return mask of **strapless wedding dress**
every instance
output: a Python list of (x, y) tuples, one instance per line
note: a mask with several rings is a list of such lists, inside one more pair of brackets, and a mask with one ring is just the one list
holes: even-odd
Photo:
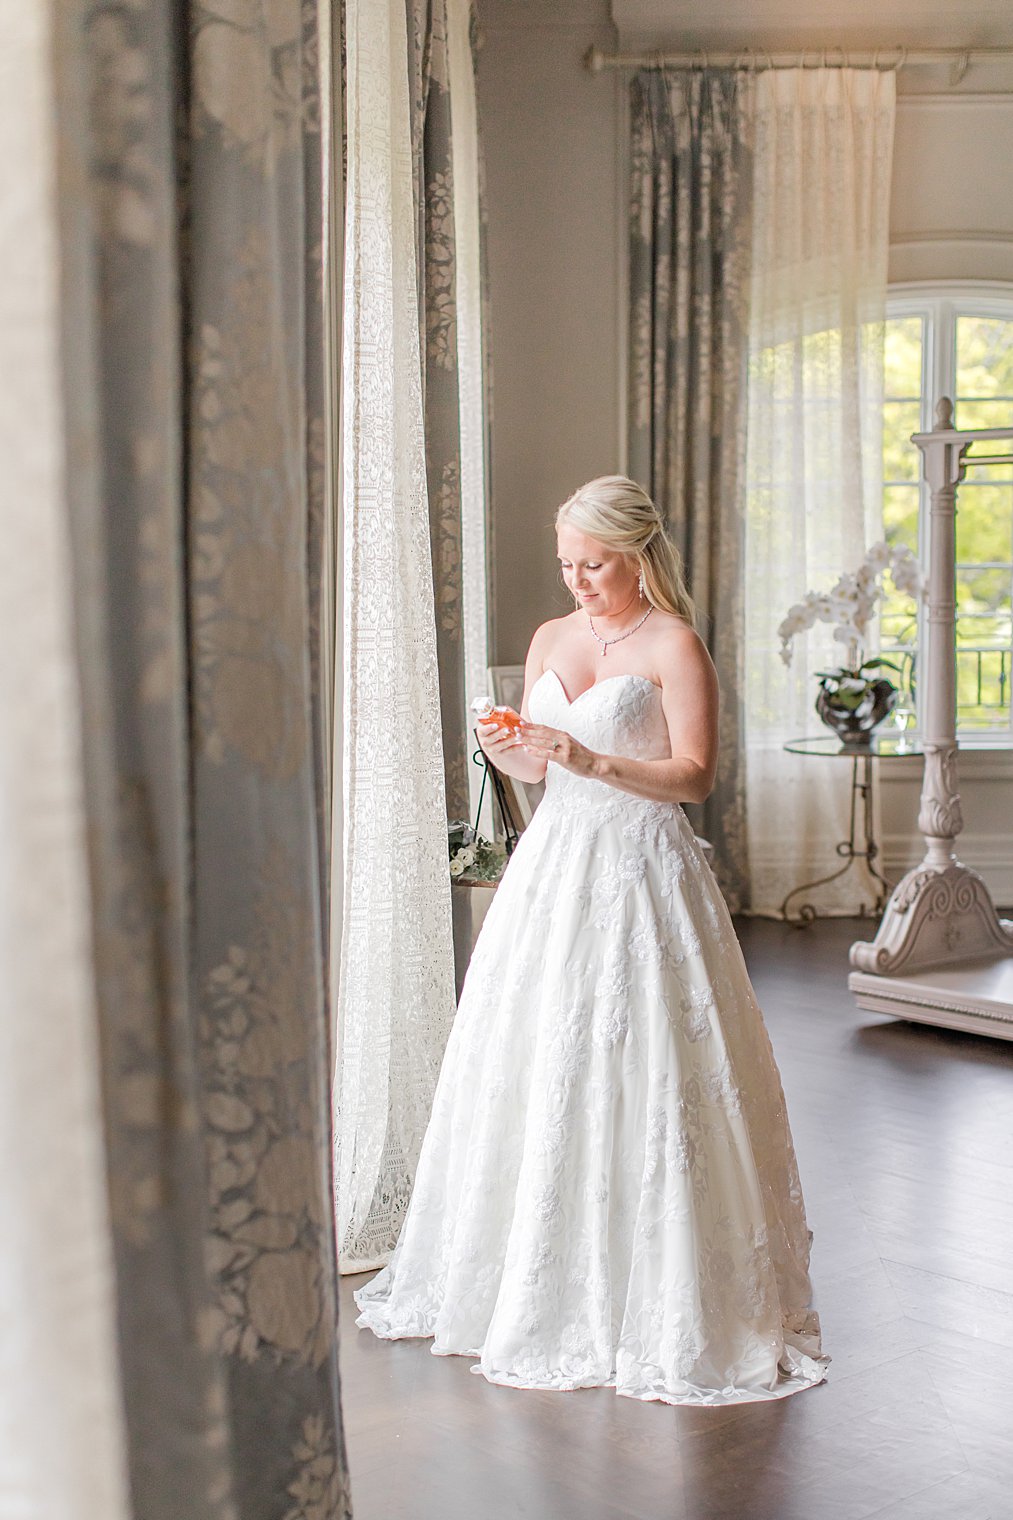
[[(443, 1064), (408, 1212), (391, 1262), (356, 1294), (360, 1325), (386, 1338), (433, 1337), (433, 1353), (475, 1356), (486, 1379), (515, 1387), (562, 1390), (603, 1385), (637, 1399), (712, 1405), (779, 1397), (821, 1382), (825, 1373), (808, 1271), (810, 1240), (777, 1066), (726, 907), (680, 806), (642, 800), (549, 763), (544, 798), (510, 860), (476, 944)], [(603, 679), (570, 703), (555, 672), (545, 671), (529, 694), (532, 720), (565, 730), (595, 751), (648, 759), (670, 754), (659, 687), (629, 673)]]

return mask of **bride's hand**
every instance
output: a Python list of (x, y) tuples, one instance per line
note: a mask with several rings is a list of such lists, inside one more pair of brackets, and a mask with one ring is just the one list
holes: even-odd
[(545, 725), (521, 723), (521, 738), (526, 750), (541, 759), (551, 761), (580, 776), (594, 776), (597, 755), (567, 733)]
[(476, 726), (479, 745), (491, 761), (496, 765), (510, 752), (517, 749), (521, 742), (516, 731), (504, 727), (479, 722)]

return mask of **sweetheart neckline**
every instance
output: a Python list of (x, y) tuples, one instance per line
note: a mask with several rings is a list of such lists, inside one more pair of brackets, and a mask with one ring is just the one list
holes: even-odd
[(569, 698), (561, 678), (555, 670), (547, 666), (536, 680), (535, 685), (547, 675), (554, 676), (562, 696), (568, 707), (573, 707), (591, 692), (610, 682), (627, 679), (641, 681), (654, 688), (661, 695), (662, 688), (648, 678), (634, 673), (626, 672), (601, 678), (572, 699)]

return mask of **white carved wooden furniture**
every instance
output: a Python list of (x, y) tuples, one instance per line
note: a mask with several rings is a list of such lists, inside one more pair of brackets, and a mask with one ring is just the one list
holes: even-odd
[[(955, 431), (952, 402), (944, 397), (937, 405), (934, 430), (912, 437), (921, 451), (930, 500), (927, 602), (921, 674), (924, 775), (918, 826), (925, 841), (925, 858), (900, 881), (889, 899), (875, 939), (851, 946), (849, 986), (860, 1006), (903, 1018), (1013, 1039), (1013, 922), (1000, 919), (981, 875), (958, 859), (954, 843), (963, 826), (957, 782), (955, 540), (956, 491), (968, 465), (1013, 463), (1013, 428)], [(971, 453), (974, 445), (1005, 443), (1005, 452)]]

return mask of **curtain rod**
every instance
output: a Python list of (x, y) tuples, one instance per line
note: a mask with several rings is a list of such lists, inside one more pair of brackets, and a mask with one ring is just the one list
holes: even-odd
[(958, 84), (972, 62), (984, 62), (1013, 58), (1013, 47), (921, 48), (899, 46), (849, 52), (837, 47), (786, 52), (747, 48), (735, 52), (714, 50), (681, 53), (649, 52), (634, 54), (607, 54), (593, 44), (584, 55), (585, 66), (592, 74), (621, 69), (721, 67), (744, 69), (815, 67), (860, 67), (892, 70), (909, 66), (952, 62), (951, 84)]

